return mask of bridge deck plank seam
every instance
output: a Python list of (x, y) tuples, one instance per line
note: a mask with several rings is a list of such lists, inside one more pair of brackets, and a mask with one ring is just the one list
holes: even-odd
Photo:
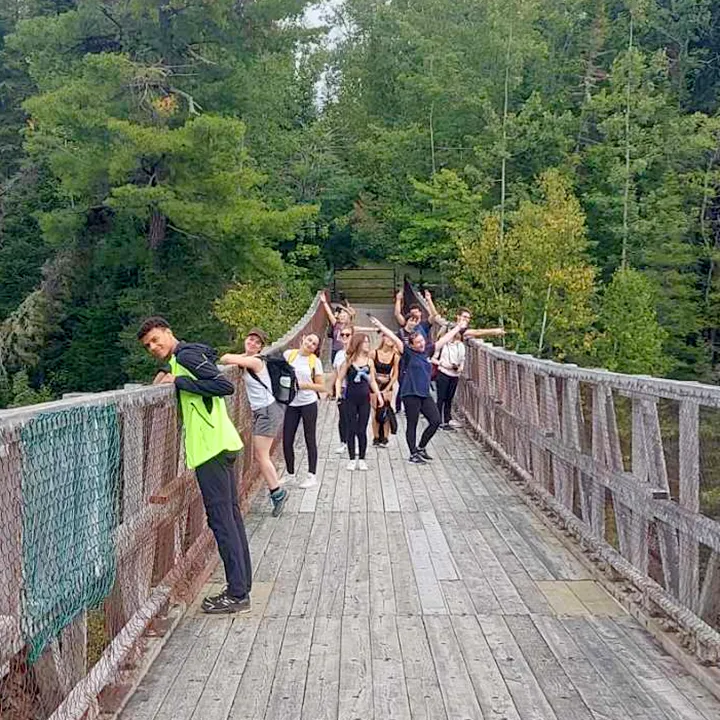
[[(333, 453), (337, 441), (335, 405), (324, 403), (318, 428), (320, 442), (319, 487), (305, 492), (294, 487), (282, 518), (272, 518), (266, 490), (254, 499), (247, 525), (256, 572), (251, 614), (233, 618), (204, 618), (195, 603), (126, 707), (121, 720), (157, 720), (170, 717), (192, 720), (315, 720), (396, 718), (400, 720), (498, 717), (506, 720), (618, 718), (705, 720), (720, 716), (720, 704), (659, 648), (533, 515), (480, 448), (463, 433), (438, 433), (432, 447), (437, 460), (419, 471), (406, 463), (402, 438), (386, 450), (368, 450), (369, 473), (346, 471), (347, 458)], [(299, 469), (307, 462), (302, 441), (295, 449)], [(222, 576), (218, 570), (209, 589), (221, 588)]]

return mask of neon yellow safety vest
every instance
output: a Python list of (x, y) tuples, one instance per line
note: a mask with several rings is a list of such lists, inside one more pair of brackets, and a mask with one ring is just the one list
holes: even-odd
[[(235, 452), (243, 449), (243, 443), (227, 411), (226, 403), (224, 397), (213, 397), (210, 412), (207, 408), (203, 397), (180, 389), (179, 396), (184, 428), (184, 442), (187, 468), (193, 469), (225, 451)], [(173, 354), (169, 362), (173, 374), (178, 377), (186, 376), (197, 380), (192, 373), (181, 365)]]

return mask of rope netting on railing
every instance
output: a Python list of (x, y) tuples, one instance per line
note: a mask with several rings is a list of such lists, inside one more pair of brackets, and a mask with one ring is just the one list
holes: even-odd
[[(111, 712), (123, 694), (104, 689), (122, 684), (141, 658), (146, 633), (162, 634), (169, 604), (191, 600), (211, 571), (215, 546), (193, 472), (185, 468), (175, 395), (171, 387), (136, 387), (0, 412), (0, 717), (4, 720), (65, 720), (94, 717), (100, 709)], [(237, 390), (228, 400), (231, 415), (246, 444), (241, 462), (235, 462), (239, 496), (246, 507), (260, 479), (253, 461), (250, 414), (238, 368), (227, 370)], [(323, 337), (326, 320), (318, 296), (304, 317), (268, 351), (282, 350), (308, 331)]]
[[(633, 584), (637, 601), (651, 613), (664, 615), (681, 633), (684, 644), (706, 661), (720, 661), (720, 387), (581, 368), (514, 353), (476, 340), (469, 341), (464, 374), (456, 401), (472, 429), (507, 463), (526, 486), (587, 548)], [(408, 282), (403, 292), (406, 307), (415, 302), (425, 307), (424, 300)]]

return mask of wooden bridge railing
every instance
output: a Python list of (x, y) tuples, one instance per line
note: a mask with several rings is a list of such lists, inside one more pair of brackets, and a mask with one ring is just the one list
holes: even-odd
[(720, 655), (720, 523), (714, 515), (720, 493), (720, 387), (621, 374), (546, 361), (500, 349), (478, 341), (470, 341), (464, 381), (459, 389), (458, 404), (474, 429), (563, 523), (575, 532), (580, 540), (635, 585), (649, 609), (659, 609), (678, 624), (685, 642), (706, 659), (716, 661)]
[[(121, 685), (129, 667), (139, 660), (146, 631), (163, 632), (163, 612), (171, 602), (191, 600), (207, 577), (214, 554), (214, 540), (207, 526), (194, 473), (185, 468), (175, 395), (171, 387), (132, 387), (118, 391), (87, 395), (0, 412), (0, 716), (5, 720), (90, 718), (122, 701), (122, 693), (104, 691), (110, 684)], [(245, 449), (235, 469), (242, 504), (247, 504), (260, 479), (253, 461), (250, 415), (239, 371), (228, 369), (237, 391), (228, 400), (232, 416), (243, 437)], [(282, 350), (311, 330), (323, 338), (327, 320), (317, 297), (303, 318), (269, 350)]]
[[(683, 635), (683, 644), (704, 660), (718, 662), (720, 655), (720, 387), (582, 368), (521, 355), (478, 341), (468, 342), (468, 359), (457, 397), (458, 407), (474, 431), (524, 481), (527, 488), (577, 536), (578, 540), (635, 586), (646, 609), (670, 617)], [(411, 283), (404, 283), (404, 307), (416, 302), (427, 311), (425, 301)]]

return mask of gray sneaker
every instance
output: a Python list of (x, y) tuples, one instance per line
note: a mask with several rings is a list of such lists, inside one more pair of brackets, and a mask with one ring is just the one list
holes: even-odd
[(201, 604), (201, 610), (208, 614), (222, 614), (245, 613), (250, 612), (251, 608), (251, 601), (249, 595), (242, 598), (238, 598), (230, 595), (227, 589), (218, 595), (206, 597)]
[(288, 497), (288, 491), (284, 488), (280, 487), (270, 494), (270, 498), (273, 504), (272, 517), (279, 517), (284, 509), (284, 506)]

